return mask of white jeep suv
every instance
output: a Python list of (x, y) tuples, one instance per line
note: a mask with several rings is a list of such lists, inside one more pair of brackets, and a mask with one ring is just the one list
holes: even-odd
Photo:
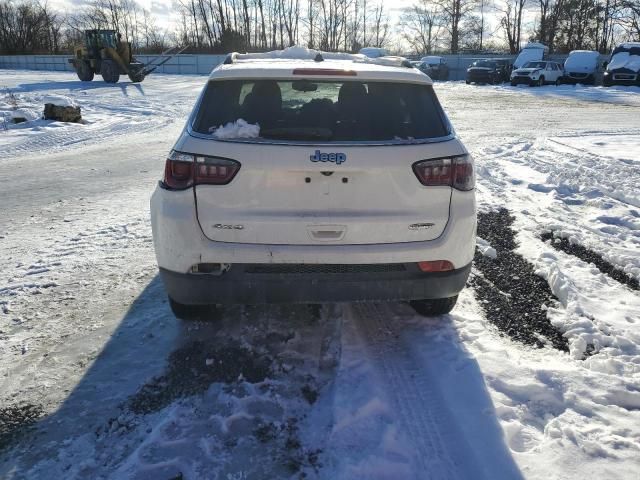
[(410, 301), (419, 313), (430, 315), (450, 312), (470, 272), (475, 243), (476, 216), (473, 161), (454, 132), (434, 93), (431, 80), (400, 57), (370, 58), (360, 55), (319, 52), (295, 48), (263, 54), (232, 54), (212, 72), (183, 131), (167, 159), (164, 174), (151, 199), (151, 215), (155, 250), (161, 275), (174, 313), (181, 319), (200, 315), (211, 305), (292, 302), (328, 302), (398, 300)]

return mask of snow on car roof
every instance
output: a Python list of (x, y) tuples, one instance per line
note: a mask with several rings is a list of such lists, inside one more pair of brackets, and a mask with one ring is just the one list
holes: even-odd
[(596, 51), (588, 50), (572, 50), (569, 55), (580, 55), (587, 56), (587, 55), (596, 57), (600, 55), (600, 53)]
[(640, 42), (626, 42), (621, 44), (617, 47), (629, 48), (627, 49), (634, 48), (640, 48)]
[(284, 78), (309, 77), (325, 79), (329, 78), (334, 79), (346, 77), (351, 78), (356, 77), (363, 80), (398, 81), (415, 83), (432, 84), (430, 79), (412, 66), (407, 60), (402, 57), (389, 56), (376, 58), (370, 58), (360, 54), (352, 54), (337, 52), (322, 52), (301, 47), (290, 47), (286, 49), (263, 53), (237, 54), (230, 54), (225, 62), (217, 67), (211, 72), (210, 79), (265, 78)]

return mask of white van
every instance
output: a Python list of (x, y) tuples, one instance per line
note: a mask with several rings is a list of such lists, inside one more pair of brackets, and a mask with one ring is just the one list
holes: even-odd
[(528, 42), (522, 50), (514, 62), (513, 66), (515, 70), (522, 67), (527, 63), (533, 61), (538, 61), (543, 60), (549, 51), (548, 47), (540, 43), (532, 42)]
[(600, 55), (598, 51), (579, 50), (575, 50), (570, 52), (569, 56), (564, 64), (564, 73), (563, 83), (569, 83), (574, 84), (578, 83), (594, 85), (599, 66), (599, 59)]

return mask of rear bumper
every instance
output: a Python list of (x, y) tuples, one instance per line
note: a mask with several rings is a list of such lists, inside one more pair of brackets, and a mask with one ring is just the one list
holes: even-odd
[(319, 273), (314, 270), (304, 272), (304, 266), (298, 271), (289, 265), (285, 266), (283, 274), (278, 271), (278, 264), (264, 270), (264, 265), (244, 264), (233, 265), (226, 273), (219, 275), (180, 273), (160, 268), (160, 274), (168, 295), (177, 302), (189, 305), (208, 304), (310, 303), (364, 301), (389, 301), (444, 298), (456, 295), (464, 288), (471, 269), (470, 263), (464, 267), (447, 272), (427, 273), (420, 272), (415, 264), (395, 264), (399, 268), (383, 271), (367, 272), (366, 266), (361, 264), (362, 272), (352, 270), (346, 273)]

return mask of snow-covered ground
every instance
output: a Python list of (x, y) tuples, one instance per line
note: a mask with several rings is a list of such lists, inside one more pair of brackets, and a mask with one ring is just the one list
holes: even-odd
[[(565, 337), (569, 351), (528, 346), (500, 332), (475, 288), (465, 289), (452, 315), (427, 321), (403, 304), (243, 307), (226, 308), (213, 322), (188, 324), (173, 319), (154, 266), (147, 202), (169, 151), (206, 77), (151, 75), (142, 85), (94, 83), (87, 87), (67, 73), (0, 71), (0, 115), (11, 116), (10, 89), (21, 109), (34, 112), (31, 121), (0, 131), (0, 414), (0, 478), (268, 479), (272, 478), (371, 479), (531, 479), (640, 479), (640, 292), (632, 286), (640, 277), (640, 88), (468, 86), (461, 82), (439, 83), (435, 88), (456, 129), (477, 160), (481, 212), (507, 208), (514, 217), (518, 254), (530, 262), (559, 300), (545, 307), (550, 320)], [(46, 95), (60, 95), (81, 106), (85, 124), (62, 124), (36, 119)], [(561, 239), (583, 246), (626, 275), (624, 285), (577, 256), (559, 248)], [(518, 296), (519, 272), (507, 272), (514, 288), (497, 294)], [(481, 242), (486, 255), (505, 253), (499, 246)]]

